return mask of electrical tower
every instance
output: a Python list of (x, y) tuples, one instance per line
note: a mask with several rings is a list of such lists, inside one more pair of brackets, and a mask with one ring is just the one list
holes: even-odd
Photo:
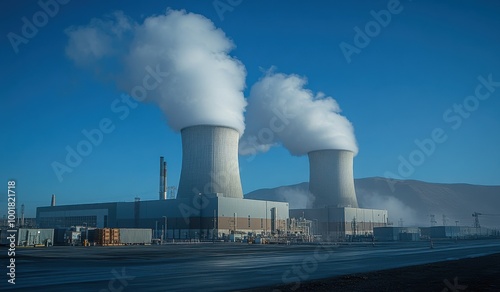
[(168, 192), (168, 197), (166, 198), (171, 199), (175, 199), (176, 195), (176, 193), (177, 187), (175, 186), (170, 186), (167, 188)]
[(437, 222), (435, 219), (435, 215), (431, 214), (430, 216), (431, 220), (430, 218), (431, 226), (435, 226)]

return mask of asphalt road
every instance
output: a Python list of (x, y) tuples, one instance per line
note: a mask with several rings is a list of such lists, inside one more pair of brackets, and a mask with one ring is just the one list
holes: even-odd
[(4, 272), (0, 273), (0, 290), (11, 289), (33, 291), (227, 291), (285, 283), (291, 283), (334, 276), (415, 265), (440, 261), (481, 256), (500, 252), (500, 240), (482, 240), (478, 241), (435, 242), (432, 250), (428, 242), (390, 243), (335, 245), (255, 245), (223, 243), (180, 244), (159, 246), (78, 247), (24, 248), (18, 248), (16, 252), (16, 285), (7, 283), (7, 249), (0, 249), (0, 256)]

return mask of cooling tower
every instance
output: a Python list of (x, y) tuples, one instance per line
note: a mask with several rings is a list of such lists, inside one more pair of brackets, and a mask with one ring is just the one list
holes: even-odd
[(182, 167), (177, 198), (187, 198), (192, 199), (194, 194), (222, 193), (224, 197), (243, 198), (241, 183), (239, 172), (238, 153), (239, 132), (231, 128), (220, 126), (215, 126), (202, 125), (188, 127), (181, 130), (183, 155), (182, 160)]
[(353, 170), (353, 152), (345, 150), (321, 150), (308, 152), (310, 167), (309, 191), (315, 196), (314, 208), (322, 208), (327, 206), (340, 207), (350, 207), (357, 208), (358, 206), (354, 185)]

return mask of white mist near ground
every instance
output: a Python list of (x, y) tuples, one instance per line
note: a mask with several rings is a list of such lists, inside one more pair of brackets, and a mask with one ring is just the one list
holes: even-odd
[(421, 226), (424, 221), (413, 208), (404, 204), (403, 202), (394, 197), (390, 196), (381, 195), (377, 193), (373, 192), (358, 191), (358, 201), (361, 208), (380, 209), (388, 211), (389, 222), (391, 222), (395, 225), (392, 226), (399, 226), (399, 222), (402, 218), (403, 222), (403, 226)]
[(91, 69), (106, 80), (113, 80), (120, 89), (128, 93), (138, 101), (157, 103), (166, 115), (169, 125), (175, 130), (196, 125), (217, 125), (231, 127), (243, 134), (245, 127), (243, 114), (246, 104), (243, 92), (245, 85), (246, 70), (243, 64), (228, 53), (235, 47), (232, 41), (208, 19), (201, 15), (168, 9), (165, 14), (146, 17), (142, 23), (136, 23), (119, 11), (102, 19), (93, 19), (87, 26), (71, 27), (65, 30), (69, 39), (66, 48), (67, 56), (81, 66)]
[(289, 208), (291, 209), (312, 208), (313, 203), (315, 199), (314, 195), (307, 190), (297, 187), (281, 187), (276, 190), (276, 196), (279, 201), (289, 202)]
[(356, 154), (358, 150), (352, 124), (345, 117), (340, 114), (341, 110), (337, 102), (332, 98), (320, 92), (315, 94), (306, 88), (307, 80), (297, 75), (288, 75), (279, 73), (267, 72), (265, 76), (252, 86), (248, 102), (246, 117), (246, 131), (240, 142), (240, 154), (245, 155), (268, 151), (270, 147), (281, 144), (289, 150), (292, 155), (299, 156), (315, 150), (335, 149), (350, 150)]

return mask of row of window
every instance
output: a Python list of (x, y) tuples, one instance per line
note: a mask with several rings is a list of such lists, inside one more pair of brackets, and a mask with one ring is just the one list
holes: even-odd
[(75, 226), (80, 226), (97, 227), (97, 216), (72, 216), (68, 217), (40, 217), (38, 224), (40, 228), (68, 227)]

